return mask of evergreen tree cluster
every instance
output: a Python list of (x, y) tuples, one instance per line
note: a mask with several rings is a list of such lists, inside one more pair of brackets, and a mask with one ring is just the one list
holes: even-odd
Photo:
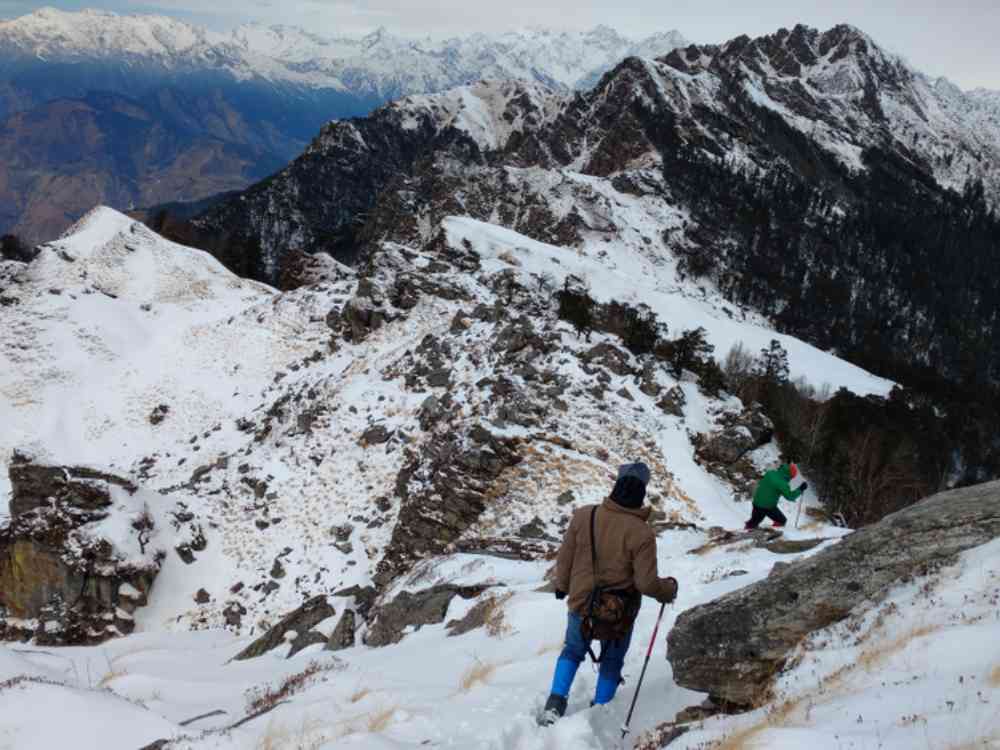
[(787, 352), (774, 340), (755, 357), (738, 346), (729, 352), (724, 369), (727, 386), (747, 402), (760, 401), (775, 424), (775, 434), (784, 454), (802, 465), (830, 514), (852, 528), (872, 523), (933, 493), (952, 487), (978, 483), (1000, 475), (1000, 445), (993, 436), (1000, 419), (1000, 388), (990, 386), (974, 391), (963, 389), (942, 377), (926, 376), (914, 386), (894, 388), (887, 398), (857, 395), (843, 388), (835, 394), (819, 393), (803, 380), (789, 380)]
[(827, 179), (818, 181), (787, 166), (761, 171), (736, 169), (695, 149), (674, 151), (670, 171), (672, 188), (683, 190), (698, 226), (692, 233), (700, 245), (687, 253), (682, 266), (688, 273), (711, 276), (729, 298), (773, 316), (780, 328), (885, 376), (926, 366), (951, 379), (1000, 383), (1000, 221), (984, 201), (982, 184), (973, 184), (962, 194), (942, 189), (915, 166), (877, 149), (864, 153), (867, 172), (852, 175), (812, 146), (813, 159), (822, 163)]

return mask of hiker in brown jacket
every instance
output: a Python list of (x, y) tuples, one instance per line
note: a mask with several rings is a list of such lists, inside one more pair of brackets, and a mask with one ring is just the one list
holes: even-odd
[[(558, 554), (556, 572), (556, 598), (568, 598), (569, 613), (564, 647), (557, 662), (550, 694), (540, 721), (544, 725), (550, 724), (565, 713), (569, 691), (578, 668), (588, 652), (590, 644), (580, 629), (587, 615), (592, 593), (596, 587), (622, 592), (631, 619), (626, 623), (624, 637), (611, 641), (602, 641), (599, 674), (593, 705), (605, 704), (613, 698), (620, 682), (623, 663), (630, 643), (632, 626), (643, 594), (663, 602), (672, 602), (677, 595), (677, 582), (674, 578), (658, 578), (655, 534), (647, 522), (652, 509), (642, 507), (651, 471), (643, 462), (621, 466), (611, 495), (601, 505), (581, 507), (574, 513)], [(597, 571), (595, 575), (593, 552), (596, 552)], [(591, 523), (596, 546), (591, 545)]]

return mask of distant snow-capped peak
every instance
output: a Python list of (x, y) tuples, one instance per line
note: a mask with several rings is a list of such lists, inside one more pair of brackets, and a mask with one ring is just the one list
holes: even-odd
[(254, 76), (320, 88), (346, 89), (362, 95), (386, 98), (433, 92), (487, 78), (505, 78), (538, 81), (564, 90), (586, 87), (623, 58), (632, 55), (656, 58), (688, 43), (678, 31), (669, 31), (634, 40), (605, 25), (584, 32), (535, 29), (491, 35), (480, 33), (440, 40), (403, 38), (383, 28), (362, 36), (337, 36), (323, 29), (307, 30), (285, 25), (244, 24), (227, 33), (218, 33), (171, 18), (154, 15), (125, 15), (96, 10), (72, 12), (43, 8), (11, 21), (0, 21), (0, 55), (17, 55), (49, 60), (95, 60), (139, 59), (169, 70), (206, 68), (226, 71), (241, 79)]

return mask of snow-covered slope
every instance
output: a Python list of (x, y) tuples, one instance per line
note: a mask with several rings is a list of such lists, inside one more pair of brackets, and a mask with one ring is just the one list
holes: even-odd
[[(137, 474), (150, 487), (171, 490), (171, 502), (186, 502), (209, 540), (208, 558), (187, 569), (172, 555), (162, 575), (198, 579), (218, 599), (209, 607), (190, 609), (190, 592), (165, 586), (142, 616), (150, 626), (220, 623), (230, 586), (268, 583), (276, 559), (296, 582), (262, 598), (240, 596), (249, 622), (299, 605), (302, 595), (368, 583), (383, 558), (400, 509), (397, 501), (373, 509), (374, 498), (391, 498), (406, 456), (404, 435), (428, 434), (418, 423), (426, 393), (407, 387), (404, 375), (425, 338), (447, 336), (453, 319), (465, 306), (428, 296), (403, 320), (360, 343), (331, 349), (327, 313), (341, 305), (357, 283), (346, 269), (342, 281), (282, 295), (232, 276), (205, 254), (168, 243), (110, 209), (97, 209), (20, 273), (9, 291), (19, 302), (5, 309), (10, 324), (2, 329), (3, 455), (1, 497), (7, 492), (6, 462), (15, 448), (32, 449), (57, 463), (97, 465), (116, 472)], [(793, 374), (863, 393), (886, 393), (891, 384), (792, 338), (773, 334), (759, 317), (735, 319), (693, 287), (670, 278), (673, 271), (624, 246), (614, 260), (539, 243), (505, 229), (464, 218), (450, 218), (442, 225), (452, 247), (471, 247), (491, 277), (513, 269), (529, 283), (533, 273), (593, 279), (598, 299), (647, 304), (677, 329), (704, 325), (721, 358), (737, 340), (755, 352), (777, 337), (789, 351)], [(715, 480), (696, 467), (687, 429), (710, 430), (714, 412), (738, 410), (738, 403), (696, 406), (685, 424), (663, 416), (652, 397), (633, 390), (628, 377), (608, 387), (627, 390), (643, 407), (619, 396), (601, 422), (620, 439), (603, 441), (622, 460), (640, 447), (629, 434), (637, 418), (649, 439), (662, 444), (671, 472), (685, 466), (686, 483), (677, 487), (677, 517), (701, 523), (704, 513), (679, 498), (697, 496)], [(500, 327), (483, 322), (462, 339), (466, 354), (455, 359), (447, 392), (460, 400), (465, 421), (491, 408), (476, 383), (495, 374), (486, 363)], [(553, 498), (562, 481), (563, 472), (510, 491), (502, 514), (481, 523), (494, 534), (510, 534), (540, 512), (534, 493), (550, 485)], [(587, 395), (569, 418), (550, 413), (544, 427), (572, 442), (593, 440)], [(329, 528), (362, 518), (369, 525), (350, 554), (330, 546)], [(444, 282), (487, 305), (496, 300), (495, 293), (458, 273)], [(397, 435), (374, 458), (361, 437), (376, 424)], [(572, 453), (563, 459), (587, 476), (601, 476), (601, 463)], [(553, 351), (549, 367), (569, 384), (583, 377), (575, 366), (561, 365)], [(555, 330), (561, 348), (576, 351), (592, 347), (577, 341), (563, 326)], [(527, 458), (516, 470), (527, 482), (535, 463)], [(261, 534), (260, 525), (277, 518), (281, 528)], [(696, 405), (701, 402), (695, 387), (681, 383)], [(417, 268), (435, 261), (430, 254), (414, 262)], [(584, 489), (588, 498), (600, 493), (600, 485)], [(297, 539), (293, 554), (283, 552), (291, 538)], [(150, 419), (162, 404), (166, 418)]]
[(412, 40), (395, 36), (384, 28), (362, 37), (338, 37), (287, 26), (244, 25), (222, 34), (166, 17), (151, 15), (120, 15), (105, 11), (86, 10), (72, 13), (47, 7), (11, 21), (0, 22), (0, 53), (21, 55), (51, 62), (98, 60), (157, 66), (171, 72), (223, 71), (240, 80), (258, 77), (277, 82), (347, 91), (358, 96), (386, 99), (408, 94), (433, 92), (480, 79), (519, 79), (536, 81), (567, 89), (589, 85), (621, 59), (632, 54), (659, 56), (688, 43), (677, 31), (653, 34), (643, 39), (630, 39), (605, 26), (586, 32), (531, 30), (490, 36), (482, 34), (444, 40)]
[(982, 179), (993, 204), (1000, 200), (1000, 121), (991, 92), (964, 92), (945, 78), (933, 79), (910, 67), (904, 60), (884, 50), (869, 36), (855, 27), (842, 25), (823, 33), (803, 26), (755, 39), (740, 37), (717, 47), (705, 46), (676, 51), (655, 69), (662, 78), (661, 89), (666, 95), (682, 94), (689, 108), (705, 107), (721, 112), (726, 108), (719, 96), (720, 87), (736, 85), (757, 105), (770, 110), (837, 156), (849, 169), (862, 170), (862, 151), (886, 142), (899, 152), (928, 164), (939, 183), (961, 192), (970, 181)]
[[(261, 285), (236, 278), (207, 254), (168, 243), (141, 225), (107, 208), (97, 208), (82, 219), (63, 239), (43, 246), (35, 262), (18, 270), (5, 292), (15, 302), (4, 309), (0, 408), (4, 425), (1, 449), (5, 462), (16, 445), (39, 450), (53, 458), (123, 469), (160, 446), (209, 429), (227, 416), (237, 417), (282, 362), (307, 348), (308, 344), (274, 330), (230, 323), (233, 316), (271, 302), (274, 292)], [(153, 409), (161, 403), (171, 404), (171, 417), (160, 430), (148, 421)], [(0, 477), (0, 495), (8, 495), (6, 470)]]
[[(548, 731), (534, 725), (560, 642), (564, 605), (540, 591), (550, 562), (478, 554), (476, 544), (523, 540), (524, 528), (557, 539), (569, 509), (602, 498), (617, 463), (642, 458), (655, 469), (651, 497), (660, 518), (659, 565), (681, 581), (681, 593), (664, 626), (682, 610), (764, 577), (778, 558), (767, 550), (738, 545), (692, 556), (711, 526), (736, 527), (747, 515), (732, 488), (696, 461), (693, 439), (743, 409), (737, 398), (706, 396), (690, 372), (677, 379), (622, 352), (624, 368), (587, 357), (621, 344), (613, 335), (594, 333), (588, 342), (556, 318), (547, 289), (571, 275), (589, 282), (597, 299), (647, 304), (676, 330), (704, 325), (719, 357), (737, 339), (753, 350), (778, 337), (788, 351), (793, 374), (866, 393), (884, 393), (891, 385), (788, 336), (678, 276), (673, 261), (652, 254), (640, 237), (612, 248), (596, 236), (577, 250), (540, 242), (499, 226), (454, 215), (441, 220), (439, 240), (429, 244), (383, 243), (363, 277), (332, 263), (326, 281), (284, 294), (235, 278), (203, 253), (167, 243), (114, 211), (99, 208), (29, 265), (4, 264), (2, 350), (3, 461), (14, 446), (44, 451), (53, 462), (86, 462), (127, 475), (148, 491), (166, 559), (133, 635), (95, 648), (0, 647), (0, 728), (12, 746), (53, 747), (68, 741), (67, 722), (38, 721), (39, 707), (57, 702), (72, 714), (75, 746), (130, 750), (164, 738), (175, 748), (351, 747), (618, 748), (619, 727), (655, 618), (655, 606), (643, 608), (621, 698), (607, 708), (586, 711), (595, 676), (581, 669), (567, 719)], [(310, 596), (370, 583), (391, 555), (411, 565), (381, 591), (385, 597), (438, 584), (504, 584), (492, 625), (454, 638), (443, 625), (428, 625), (386, 648), (359, 646), (331, 655), (315, 645), (286, 660), (286, 646), (249, 662), (232, 659), (251, 639)], [(460, 501), (435, 497), (439, 450), (462, 466), (515, 450), (521, 459), (503, 470), (479, 516), (439, 551), (408, 559), (405, 547), (424, 543), (411, 512)], [(984, 548), (941, 576), (957, 580), (966, 620), (946, 621), (915, 584), (896, 596), (900, 610), (924, 613), (943, 655), (954, 640), (991, 644), (985, 613), (998, 585), (994, 557)], [(702, 698), (675, 686), (658, 643), (633, 724), (637, 736)], [(851, 691), (867, 684), (860, 670), (795, 721), (815, 743), (825, 727), (854, 721)], [(879, 691), (884, 716), (906, 717), (908, 702), (929, 694), (907, 660), (923, 658), (908, 648), (888, 649), (899, 679)], [(995, 675), (981, 665), (951, 661), (933, 677), (943, 685), (974, 676), (988, 700), (995, 696)], [(954, 714), (969, 720), (953, 736), (979, 738), (985, 709), (969, 690), (954, 688)], [(917, 730), (907, 722), (892, 745), (888, 719), (853, 731), (901, 750)], [(821, 669), (832, 672), (856, 648), (837, 630)], [(832, 545), (845, 531), (807, 519), (791, 538), (822, 537)], [(760, 716), (708, 723), (699, 740), (740, 732)], [(683, 394), (683, 417), (664, 413), (653, 394), (670, 388)], [(778, 461), (777, 447), (768, 442), (748, 457), (760, 469)], [(196, 533), (205, 541), (189, 562), (173, 550)], [(454, 600), (444, 623), (466, 616), (477, 601)], [(267, 715), (233, 726), (269, 701), (287, 700)], [(345, 332), (345, 321), (373, 327), (363, 337)], [(878, 619), (894, 639), (895, 614)], [(936, 706), (935, 734), (950, 716)], [(494, 447), (478, 453), (485, 430)]]

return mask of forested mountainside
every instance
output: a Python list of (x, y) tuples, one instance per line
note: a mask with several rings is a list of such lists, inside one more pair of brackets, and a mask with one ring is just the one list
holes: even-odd
[[(573, 248), (585, 235), (602, 234), (610, 244), (638, 236), (651, 253), (679, 258), (682, 271), (712, 283), (731, 299), (771, 316), (784, 329), (890, 375), (928, 368), (950, 378), (996, 379), (998, 372), (997, 264), (1000, 260), (1000, 228), (994, 214), (1000, 195), (1000, 127), (986, 97), (969, 95), (915, 72), (854, 27), (840, 26), (823, 33), (801, 26), (756, 39), (741, 37), (721, 46), (686, 47), (656, 61), (628, 58), (589, 92), (568, 96), (523, 83), (483, 83), (438, 95), (406, 98), (361, 119), (329, 124), (291, 166), (199, 217), (186, 239), (209, 249), (241, 273), (277, 283), (288, 259), (322, 251), (349, 263), (365, 257), (377, 241), (429, 239), (439, 217), (456, 212), (495, 222), (542, 240)], [(641, 198), (641, 212), (622, 210), (624, 196)]]

